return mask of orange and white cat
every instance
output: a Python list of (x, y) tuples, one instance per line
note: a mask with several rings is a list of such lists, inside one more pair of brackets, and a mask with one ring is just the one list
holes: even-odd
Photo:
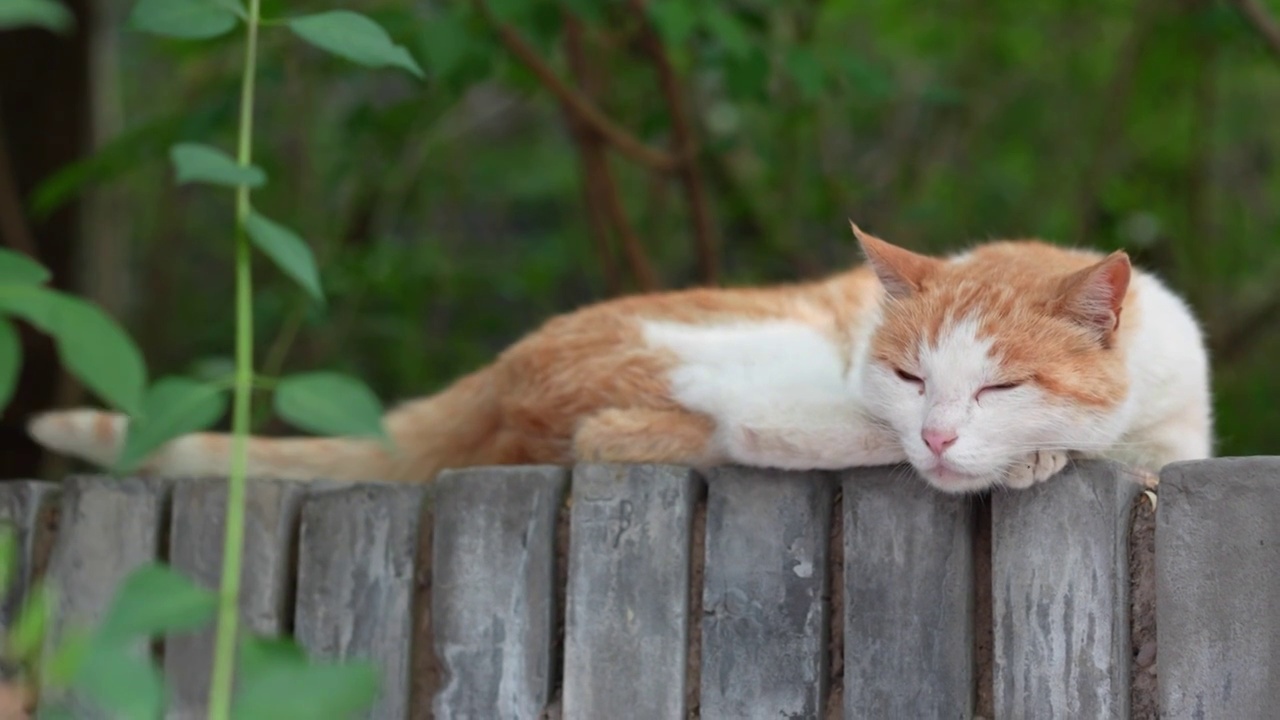
[[(250, 474), (255, 477), (430, 481), (443, 468), (505, 464), (567, 464), (577, 461), (672, 463), (703, 467), (725, 463), (792, 469), (831, 469), (908, 462), (932, 485), (945, 492), (975, 491), (998, 485), (1019, 488), (1047, 479), (1074, 457), (1103, 457), (1152, 471), (1171, 461), (1209, 457), (1212, 441), (1208, 364), (1200, 329), (1186, 305), (1152, 275), (1132, 268), (1126, 255), (1066, 249), (1035, 241), (990, 242), (949, 258), (920, 256), (855, 229), (868, 263), (822, 281), (760, 289), (700, 289), (620, 298), (556, 317), (503, 352), (493, 363), (462, 378), (436, 395), (407, 402), (384, 419), (397, 447), (392, 453), (376, 442), (345, 438), (252, 438), (249, 447)], [(31, 424), (31, 435), (48, 448), (100, 464), (110, 464), (121, 446), (127, 418), (93, 409), (41, 414)], [(172, 476), (223, 475), (228, 467), (229, 436), (202, 432), (173, 440), (148, 459), (145, 472)]]

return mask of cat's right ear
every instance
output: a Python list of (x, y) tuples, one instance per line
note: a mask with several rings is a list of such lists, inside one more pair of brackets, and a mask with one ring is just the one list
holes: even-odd
[(854, 222), (850, 221), (851, 228), (863, 251), (868, 263), (875, 273), (890, 297), (900, 300), (921, 291), (924, 282), (941, 264), (940, 260), (906, 250), (862, 231)]

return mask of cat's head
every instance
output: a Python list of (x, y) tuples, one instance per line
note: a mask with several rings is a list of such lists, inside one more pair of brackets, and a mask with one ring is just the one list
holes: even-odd
[(1128, 257), (1120, 251), (1104, 258), (1034, 242), (992, 243), (951, 259), (917, 254), (860, 232), (854, 227), (868, 262), (886, 290), (882, 321), (871, 340), (862, 389), (871, 411), (894, 428), (912, 466), (935, 487), (948, 492), (974, 492), (1001, 483), (1012, 465), (1036, 450), (1089, 450), (1103, 441), (1108, 421), (1129, 389), (1122, 356), (1115, 348), (1131, 273)]

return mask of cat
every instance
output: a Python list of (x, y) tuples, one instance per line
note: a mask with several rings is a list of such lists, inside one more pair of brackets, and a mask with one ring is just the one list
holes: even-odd
[[(248, 447), (251, 477), (428, 482), (442, 469), (484, 465), (595, 462), (682, 464), (699, 468), (728, 464), (799, 470), (909, 463), (926, 482), (945, 493), (970, 493), (994, 487), (1025, 488), (1054, 476), (1074, 457), (1106, 458), (1152, 472), (1168, 462), (1209, 457), (1212, 451), (1209, 367), (1201, 331), (1188, 306), (1152, 274), (1133, 268), (1126, 254), (1063, 248), (1037, 240), (988, 241), (946, 258), (917, 254), (852, 227), (867, 262), (823, 280), (764, 288), (694, 289), (618, 298), (554, 317), (480, 368), (434, 395), (406, 402), (384, 417), (396, 448), (355, 438), (251, 438)], [(122, 444), (128, 418), (98, 410), (78, 409), (37, 415), (28, 430), (47, 449), (110, 466)], [(199, 432), (169, 442), (145, 461), (144, 473), (174, 476), (224, 475), (228, 470), (229, 435)]]

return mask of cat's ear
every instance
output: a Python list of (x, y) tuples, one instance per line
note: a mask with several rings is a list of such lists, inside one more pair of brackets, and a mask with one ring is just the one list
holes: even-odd
[(851, 228), (863, 251), (868, 263), (874, 271), (890, 297), (898, 299), (905, 298), (919, 291), (925, 279), (935, 272), (942, 261), (895, 246), (879, 238), (864, 232), (854, 223), (850, 221)]
[(1097, 263), (1065, 277), (1060, 286), (1058, 309), (1078, 323), (1095, 332), (1103, 343), (1107, 343), (1118, 328), (1124, 299), (1128, 289), (1132, 274), (1130, 260), (1125, 252), (1117, 251)]

